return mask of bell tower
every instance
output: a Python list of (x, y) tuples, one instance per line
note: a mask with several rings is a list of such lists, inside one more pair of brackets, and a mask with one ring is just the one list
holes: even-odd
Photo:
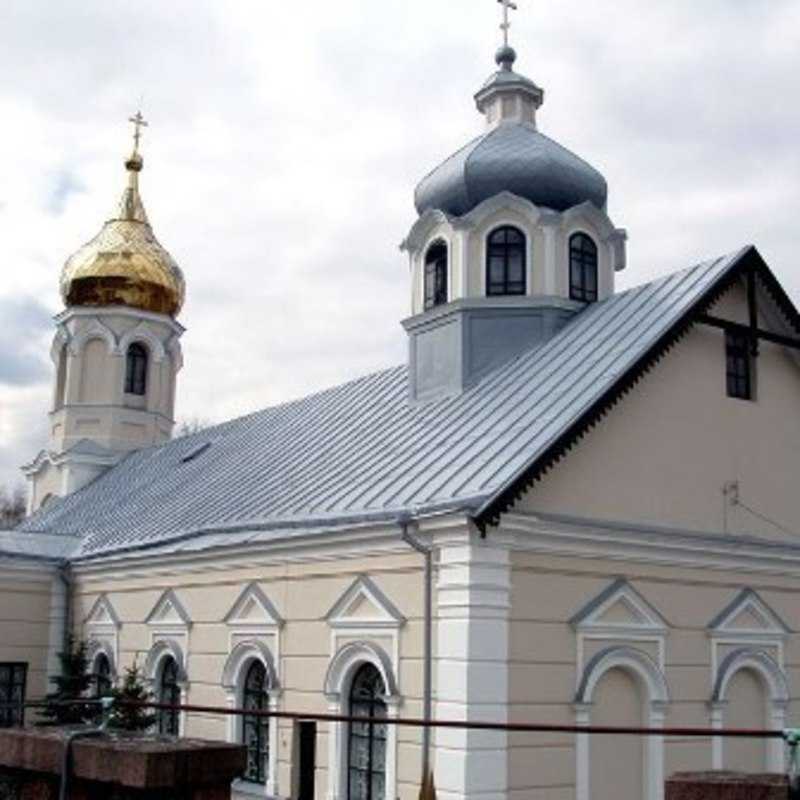
[(174, 420), (176, 376), (182, 365), (180, 338), (184, 331), (176, 318), (184, 302), (185, 282), (177, 263), (155, 238), (140, 195), (139, 180), (144, 164), (139, 148), (144, 120), (139, 112), (130, 120), (134, 125), (134, 148), (125, 162), (127, 183), (118, 206), (98, 234), (65, 262), (59, 285), (66, 309), (55, 318), (56, 330), (51, 352), (55, 373), (50, 419), (49, 444), (32, 463), (22, 468), (29, 481), (29, 514), (55, 497), (62, 497), (86, 485), (130, 451), (162, 442), (171, 437)]

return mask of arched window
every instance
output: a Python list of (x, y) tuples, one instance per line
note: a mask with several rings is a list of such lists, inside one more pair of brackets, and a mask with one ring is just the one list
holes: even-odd
[(486, 290), (487, 296), (526, 295), (526, 236), (517, 228), (510, 226), (504, 226), (495, 230), (489, 235), (487, 245)]
[[(158, 699), (159, 703), (175, 706), (181, 703), (181, 692), (178, 680), (179, 671), (177, 663), (171, 655), (164, 658), (160, 675)], [(158, 732), (164, 735), (179, 736), (179, 711), (175, 709), (160, 709), (158, 717)]]
[(148, 354), (146, 349), (141, 343), (132, 343), (128, 349), (126, 360), (125, 393), (142, 396), (146, 394), (147, 382)]
[(350, 692), (349, 715), (364, 718), (365, 722), (351, 723), (349, 729), (348, 768), (348, 800), (384, 800), (385, 794), (387, 725), (376, 721), (386, 718), (387, 707), (384, 699), (386, 687), (378, 669), (370, 663), (364, 663), (354, 675)]
[(99, 652), (94, 661), (94, 666), (93, 679), (95, 695), (98, 698), (107, 696), (111, 693), (112, 687), (112, 673), (110, 660), (105, 653)]
[[(247, 746), (247, 759), (245, 779), (251, 782), (262, 784), (266, 783), (267, 773), (267, 766), (269, 762), (269, 720), (265, 717), (244, 715), (242, 723), (242, 742)], [(268, 682), (266, 669), (260, 661), (254, 660), (248, 669), (244, 681), (242, 693), (242, 704), (244, 709), (261, 712), (268, 710)]]
[(584, 233), (576, 233), (570, 239), (570, 299), (585, 302), (595, 302), (598, 298), (598, 256), (597, 247), (592, 239)]
[(448, 252), (447, 245), (442, 241), (437, 241), (428, 249), (425, 259), (424, 288), (425, 293), (424, 302), (425, 310), (448, 303), (448, 283), (447, 279), (448, 265)]

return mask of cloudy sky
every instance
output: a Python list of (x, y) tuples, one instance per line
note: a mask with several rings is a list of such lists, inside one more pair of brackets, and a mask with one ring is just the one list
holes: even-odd
[[(59, 312), (58, 273), (65, 258), (98, 231), (125, 184), (122, 162), (131, 142), (127, 119), (141, 101), (150, 124), (144, 142), (143, 196), (156, 234), (184, 268), (188, 283), (184, 368), (179, 381), (178, 417), (222, 420), (404, 360), (406, 341), (398, 323), (408, 309), (407, 265), (397, 246), (414, 220), (412, 193), (417, 179), (482, 129), (470, 97), (492, 70), (500, 10), (495, 0), (308, 0), (288, 3), (277, 0), (1, 0), (0, 32), (0, 276), (0, 485), (17, 480), (17, 468), (45, 445), (51, 373), (48, 351), (53, 314)], [(800, 205), (800, 1), (791, 0), (519, 0), (512, 41), (520, 54), (516, 67), (547, 89), (540, 127), (603, 171), (610, 183), (610, 215), (630, 236), (626, 287), (754, 241), (795, 299), (800, 301), (800, 267), (796, 259)]]

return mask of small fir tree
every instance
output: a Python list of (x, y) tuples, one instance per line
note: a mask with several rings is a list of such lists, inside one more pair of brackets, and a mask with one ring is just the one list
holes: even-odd
[(88, 671), (87, 643), (83, 641), (76, 641), (71, 635), (68, 639), (66, 649), (58, 654), (62, 674), (48, 678), (56, 689), (45, 696), (45, 706), (42, 711), (43, 725), (72, 725), (81, 724), (91, 720), (95, 717), (97, 709), (93, 704), (83, 702), (89, 693), (93, 677)]
[(152, 702), (152, 695), (146, 687), (143, 676), (136, 662), (126, 670), (122, 686), (112, 690), (111, 696), (114, 702), (112, 708), (109, 727), (117, 730), (133, 732), (142, 732), (148, 730), (156, 723), (157, 715), (140, 704)]

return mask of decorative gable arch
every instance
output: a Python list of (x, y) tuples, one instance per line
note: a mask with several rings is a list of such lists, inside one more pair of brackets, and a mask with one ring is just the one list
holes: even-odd
[(584, 669), (576, 696), (576, 703), (590, 705), (595, 688), (604, 675), (611, 669), (620, 668), (635, 675), (647, 689), (649, 701), (656, 704), (665, 704), (669, 702), (670, 696), (667, 682), (661, 669), (649, 655), (640, 650), (630, 647), (610, 647), (596, 654), (588, 663)]
[(122, 623), (111, 602), (107, 594), (103, 593), (98, 597), (90, 610), (84, 619), (84, 625), (107, 625), (119, 629)]
[(192, 622), (188, 613), (183, 605), (178, 598), (174, 590), (170, 589), (163, 593), (146, 618), (145, 623), (149, 625), (161, 625), (178, 626), (187, 628), (191, 626)]
[(230, 625), (239, 626), (251, 626), (255, 625), (279, 628), (283, 626), (284, 621), (274, 605), (256, 582), (251, 582), (242, 591), (224, 618), (224, 622)]
[(405, 624), (406, 619), (381, 589), (367, 575), (360, 575), (333, 605), (324, 618), (333, 628), (399, 628)]

